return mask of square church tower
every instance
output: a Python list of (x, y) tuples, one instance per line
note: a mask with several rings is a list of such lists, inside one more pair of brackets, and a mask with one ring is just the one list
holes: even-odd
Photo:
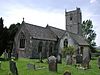
[(65, 9), (65, 18), (66, 30), (73, 33), (80, 35), (82, 35), (82, 25), (81, 27), (82, 20), (82, 16), (80, 8), (76, 8), (76, 10), (70, 11), (67, 12)]

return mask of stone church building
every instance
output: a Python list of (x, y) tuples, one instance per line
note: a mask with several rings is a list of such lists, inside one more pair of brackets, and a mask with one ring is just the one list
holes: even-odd
[(61, 52), (65, 45), (66, 46), (71, 45), (75, 47), (78, 52), (78, 53), (82, 53), (85, 58), (86, 54), (87, 56), (89, 52), (89, 47), (88, 47), (89, 45), (85, 40), (83, 36), (81, 36), (82, 34), (82, 29), (81, 25), (82, 21), (82, 16), (80, 8), (76, 8), (76, 10), (70, 11), (65, 11), (65, 19), (66, 23), (65, 21), (66, 30), (61, 29), (53, 27), (48, 25), (45, 27), (43, 27), (27, 23), (23, 21), (14, 39), (14, 51), (17, 52), (19, 57), (32, 58), (39, 58), (39, 53), (42, 52), (42, 56), (45, 57), (47, 57), (51, 55), (56, 55), (60, 53), (61, 55)]

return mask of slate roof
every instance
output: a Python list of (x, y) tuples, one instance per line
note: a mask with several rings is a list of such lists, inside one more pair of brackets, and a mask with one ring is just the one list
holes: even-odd
[(41, 27), (39, 26), (26, 23), (24, 23), (27, 29), (32, 37), (38, 39), (51, 40), (52, 40), (56, 41), (56, 37), (53, 35), (52, 34), (49, 30), (43, 27)]
[(59, 38), (61, 38), (64, 34), (66, 32), (70, 33), (68, 34), (73, 38), (71, 39), (75, 39), (73, 40), (78, 43), (80, 45), (89, 45), (83, 37), (74, 33), (69, 32), (65, 30), (60, 29), (50, 26), (46, 26), (50, 28), (50, 30), (54, 32), (58, 37)]
[(71, 37), (75, 40), (74, 41), (80, 45), (89, 45), (83, 37), (74, 33), (69, 32), (68, 31), (57, 28), (50, 26), (47, 25), (46, 27), (43, 27), (31, 24), (27, 23), (24, 23), (27, 29), (32, 37), (38, 39), (51, 40), (57, 41), (57, 37), (60, 38), (64, 35), (65, 32), (68, 32)]
[(47, 26), (47, 28), (48, 28), (59, 38), (61, 38), (63, 36), (66, 31), (61, 29), (50, 26)]
[(85, 39), (81, 36), (74, 33), (69, 32), (69, 35), (80, 45), (86, 45), (84, 46), (89, 45)]

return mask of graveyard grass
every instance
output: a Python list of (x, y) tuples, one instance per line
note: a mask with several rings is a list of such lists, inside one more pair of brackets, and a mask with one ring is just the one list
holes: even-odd
[[(48, 69), (48, 67), (47, 60), (42, 60), (45, 62), (43, 63), (38, 63), (39, 60), (37, 59), (38, 60), (34, 59), (30, 59), (22, 58), (18, 58), (20, 59), (16, 61), (17, 66), (19, 74), (20, 75), (64, 75), (62, 74), (66, 71), (70, 71), (72, 74), (73, 75), (100, 75), (100, 69), (98, 69), (97, 62), (97, 60), (93, 60), (90, 62), (91, 68), (87, 70), (84, 70), (76, 69), (74, 65), (67, 65), (63, 62), (62, 64), (58, 64), (58, 72), (50, 72)], [(0, 64), (2, 64), (1, 68), (2, 68), (0, 71), (0, 75), (12, 75), (8, 73), (10, 73), (9, 66), (9, 61), (4, 61)], [(32, 70), (27, 69), (27, 64), (29, 63), (34, 64), (38, 66), (44, 66), (47, 68), (36, 70), (34, 70), (30, 69)]]

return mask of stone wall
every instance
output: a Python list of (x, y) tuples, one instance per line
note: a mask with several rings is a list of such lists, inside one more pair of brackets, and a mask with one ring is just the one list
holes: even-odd
[[(56, 43), (56, 41), (48, 40), (36, 39), (30, 35), (26, 28), (24, 24), (23, 23), (20, 29), (16, 35), (14, 41), (14, 48), (15, 52), (17, 52), (19, 57), (33, 58), (39, 58), (39, 52), (38, 51), (39, 43), (42, 42), (42, 53), (43, 59), (45, 57), (49, 57), (50, 55), (55, 53), (56, 52), (58, 51), (55, 51), (57, 41)], [(20, 46), (20, 35), (22, 32), (25, 36), (25, 48), (20, 48), (19, 44)], [(52, 49), (53, 50), (50, 49), (51, 47)], [(52, 51), (51, 53), (49, 52)]]
[(80, 8), (75, 8), (77, 9), (72, 11), (66, 12), (65, 11), (66, 23), (66, 30), (67, 30), (73, 33), (80, 34), (81, 34), (81, 26), (82, 18)]
[(52, 44), (52, 54), (54, 54), (55, 50), (54, 52), (55, 48), (55, 42), (53, 41), (43, 40), (33, 39), (32, 44), (32, 58), (39, 58), (39, 52), (38, 51), (39, 43), (42, 42), (42, 57), (44, 58), (49, 56), (51, 54), (49, 53), (50, 47), (51, 42)]

